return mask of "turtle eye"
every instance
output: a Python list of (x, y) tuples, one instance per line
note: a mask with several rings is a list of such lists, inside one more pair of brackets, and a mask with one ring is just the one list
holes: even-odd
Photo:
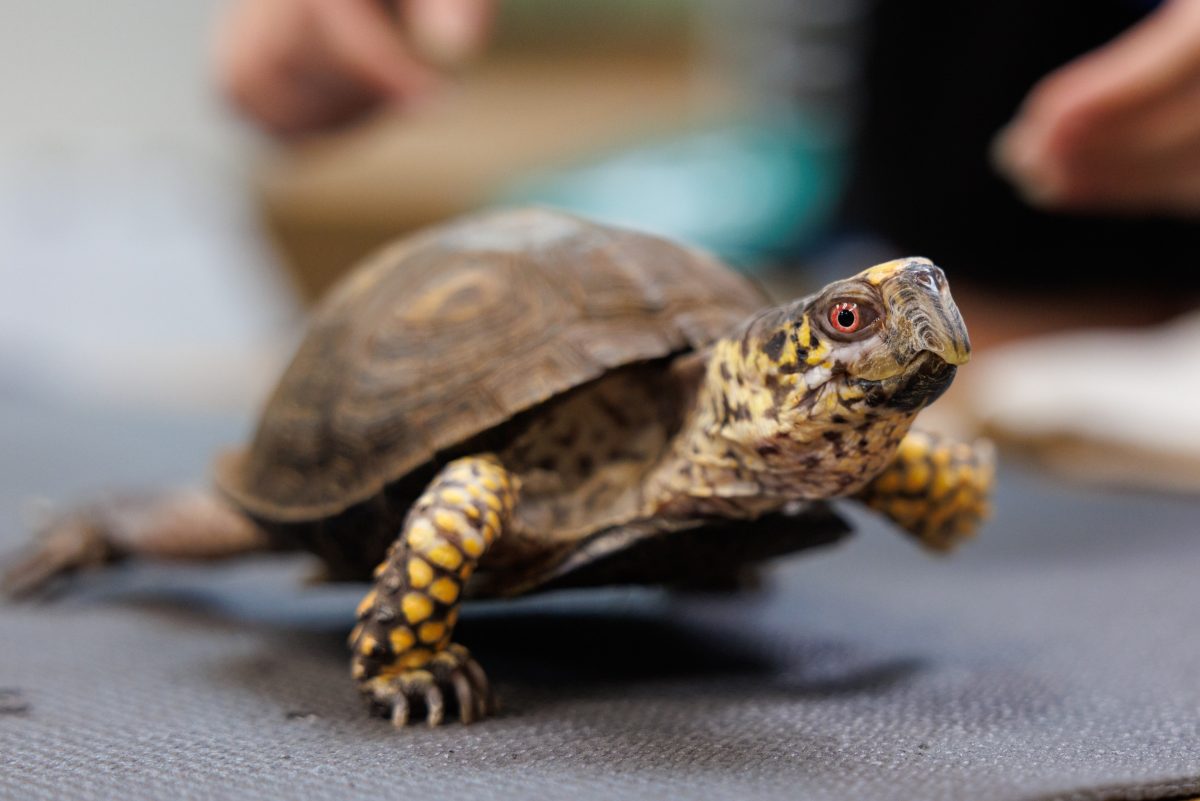
[(877, 319), (878, 313), (871, 304), (861, 304), (855, 301), (845, 300), (833, 303), (829, 309), (827, 320), (830, 329), (832, 333), (845, 335), (854, 334), (864, 330)]
[(841, 302), (833, 305), (829, 314), (829, 321), (834, 330), (843, 333), (852, 333), (860, 330), (863, 324), (863, 315), (857, 303)]

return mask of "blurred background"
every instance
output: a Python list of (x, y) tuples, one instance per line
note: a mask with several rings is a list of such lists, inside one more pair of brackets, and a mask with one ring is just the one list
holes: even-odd
[(498, 3), (489, 44), (478, 57), (449, 67), (442, 90), (403, 110), (382, 108), (354, 123), (304, 139), (271, 137), (235, 111), (214, 76), (218, 24), (229, 5), (207, 0), (48, 4), (8, 0), (0, 12), (0, 45), (10, 66), (0, 76), (0, 389), (15, 397), (97, 406), (252, 414), (292, 351), (309, 305), (359, 258), (392, 237), (491, 204), (542, 203), (709, 247), (783, 298), (899, 254), (922, 253), (945, 266), (980, 353), (928, 424), (991, 435), (1016, 452), (1080, 479), (1191, 492), (1200, 488), (1200, 428), (1191, 401), (1200, 382), (1200, 324), (1195, 319), (1197, 230), (1187, 214), (1103, 215), (1038, 212), (992, 165), (993, 140), (1041, 76), (1127, 30), (1156, 4), (1140, 2), (1026, 4), (1030, 14), (930, 1), (905, 4), (856, 0), (508, 0)]

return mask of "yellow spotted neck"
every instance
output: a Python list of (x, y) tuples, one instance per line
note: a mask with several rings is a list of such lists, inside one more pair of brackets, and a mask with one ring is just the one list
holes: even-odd
[(651, 476), (646, 489), (648, 512), (687, 517), (697, 515), (754, 516), (779, 509), (793, 500), (828, 498), (856, 493), (889, 462), (916, 414), (869, 406), (861, 389), (843, 381), (828, 343), (814, 334), (807, 316), (797, 325), (786, 324), (755, 337), (753, 324), (742, 335), (715, 343), (693, 410), (662, 463)]

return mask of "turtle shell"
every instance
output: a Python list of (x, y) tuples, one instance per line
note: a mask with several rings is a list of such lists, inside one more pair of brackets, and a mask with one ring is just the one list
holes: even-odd
[(548, 209), (522, 209), (478, 214), (403, 239), (383, 249), (349, 274), (315, 310), (310, 328), (268, 402), (250, 446), (218, 460), (217, 486), (256, 518), (283, 523), (329, 518), (374, 496), (444, 452), (614, 368), (706, 346), (766, 303), (755, 285), (704, 254), (657, 237), (594, 223)]

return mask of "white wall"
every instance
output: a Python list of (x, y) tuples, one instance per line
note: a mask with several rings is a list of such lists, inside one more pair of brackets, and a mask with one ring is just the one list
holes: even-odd
[(0, 385), (102, 401), (240, 405), (261, 395), (278, 361), (279, 345), (295, 327), (295, 304), (257, 230), (246, 182), (246, 166), (259, 143), (224, 110), (209, 80), (210, 33), (220, 4), (212, 0), (0, 0)]
[(119, 141), (176, 147), (182, 145), (222, 151), (236, 138), (208, 81), (209, 30), (222, 4), (212, 0), (4, 0), (0, 6), (0, 138), (7, 150), (15, 144), (48, 147)]

